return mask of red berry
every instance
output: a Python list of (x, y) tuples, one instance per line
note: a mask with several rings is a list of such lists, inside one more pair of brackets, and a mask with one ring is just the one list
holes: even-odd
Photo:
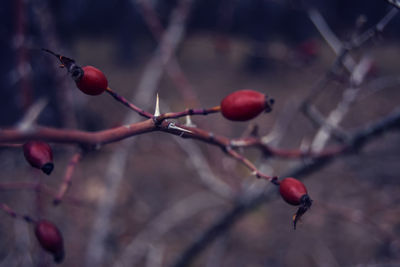
[(310, 198), (307, 193), (307, 189), (302, 182), (294, 178), (289, 177), (282, 180), (279, 184), (279, 188), (280, 194), (284, 200), (288, 203), (292, 205), (300, 206), (293, 219), (294, 226), (295, 230), (297, 222), (306, 211), (310, 208), (312, 204), (312, 200)]
[(108, 86), (108, 82), (107, 79), (103, 73), (98, 69), (92, 66), (84, 66), (86, 67), (82, 67), (82, 69), (83, 73), (78, 76), (80, 76), (76, 81), (77, 86), (80, 90), (86, 94), (91, 95), (98, 95), (102, 93), (106, 90)]
[(53, 160), (53, 156), (51, 147), (47, 143), (40, 141), (29, 141), (23, 145), (24, 156), (31, 166), (40, 169), (45, 173), (49, 175), (52, 171), (54, 167)]
[(55, 225), (48, 221), (42, 220), (37, 222), (35, 226), (35, 234), (42, 248), (54, 255), (54, 262), (60, 263), (63, 261), (65, 253), (64, 252), (63, 238), (61, 233)]
[(267, 112), (271, 111), (271, 105), (273, 104), (273, 100), (271, 99), (268, 100), (267, 96), (259, 92), (252, 90), (240, 90), (230, 94), (223, 99), (221, 103), (221, 111), (224, 117), (230, 120), (237, 121), (244, 121), (249, 120), (254, 118), (258, 115), (263, 111)]
[(307, 190), (303, 183), (300, 181), (294, 178), (289, 177), (284, 179), (280, 182), (280, 185), (279, 190), (282, 197), (286, 202), (292, 205), (300, 205), (301, 203), (301, 198), (305, 195), (307, 195)]

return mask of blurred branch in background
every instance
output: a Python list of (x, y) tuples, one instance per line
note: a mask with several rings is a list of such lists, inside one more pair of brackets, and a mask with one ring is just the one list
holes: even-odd
[[(399, 51), (392, 39), (379, 49), (371, 45), (397, 16), (396, 1), (388, 0), (393, 6), (363, 2), (327, 1), (307, 10), (300, 10), (297, 2), (290, 9), (286, 1), (205, 1), (184, 0), (168, 2), (143, 0), (55, 2), (44, 0), (30, 2), (16, 1), (11, 17), (16, 26), (11, 51), (15, 52), (15, 63), (6, 65), (19, 66), (25, 61), (31, 65), (32, 92), (46, 94), (26, 110), (17, 125), (12, 119), (13, 128), (0, 129), (0, 166), (7, 181), (0, 181), (0, 207), (5, 218), (1, 228), (0, 266), (29, 265), (48, 266), (50, 262), (32, 240), (23, 216), (11, 209), (20, 210), (35, 218), (56, 216), (66, 238), (67, 253), (66, 264), (77, 266), (189, 266), (206, 248), (208, 255), (196, 261), (209, 267), (238, 265), (249, 266), (268, 265), (307, 266), (326, 263), (336, 266), (379, 260), (372, 249), (383, 250), (375, 253), (395, 260), (397, 228), (396, 208), (398, 188), (384, 182), (389, 179), (395, 184), (396, 165), (380, 167), (376, 161), (392, 157), (395, 162), (396, 143), (380, 135), (400, 129), (400, 112), (396, 103), (396, 89), (400, 84), (394, 55)], [(92, 98), (70, 89), (66, 77), (34, 53), (36, 46), (62, 51), (75, 48), (79, 58), (103, 66), (113, 90), (106, 88), (114, 101), (106, 94)], [(295, 234), (287, 232), (285, 221), (274, 216), (282, 209), (274, 209), (277, 188), (267, 181), (278, 184), (276, 175), (300, 178), (313, 174), (319, 178), (311, 180), (307, 186), (316, 205), (306, 222)], [(214, 106), (226, 93), (243, 88), (265, 90), (277, 100), (273, 114), (254, 119), (249, 126), (225, 120), (221, 114), (205, 115), (220, 112), (220, 106)], [(53, 142), (58, 166), (56, 176), (42, 177), (32, 170), (33, 181), (27, 180), (21, 153), (22, 143), (33, 138)], [(330, 221), (358, 224), (360, 231), (378, 230), (374, 234), (362, 236), (362, 243), (375, 242), (366, 253), (349, 255), (342, 251), (354, 246), (357, 235), (346, 225), (329, 225)], [(347, 15), (355, 16), (371, 6), (374, 14), (381, 14), (375, 7), (387, 8), (383, 17), (367, 27), (367, 16), (360, 16), (355, 26), (353, 17), (334, 22), (345, 15), (335, 10), (341, 3)], [(110, 64), (110, 50), (115, 48), (114, 32), (125, 33), (129, 31), (131, 36), (119, 39), (118, 51), (131, 65)], [(319, 41), (308, 41), (313, 34), (302, 26), (307, 17), (328, 45), (319, 46)], [(385, 72), (395, 72), (384, 77), (373, 75), (378, 59), (385, 63)], [(165, 102), (160, 110), (157, 96), (156, 113), (151, 114), (157, 90)], [(93, 129), (76, 123), (77, 118), (100, 124)], [(25, 51), (13, 48), (23, 34)], [(61, 205), (51, 210), (46, 207), (49, 199)], [(61, 111), (61, 116), (49, 121), (53, 109)], [(133, 46), (141, 53), (133, 59), (129, 53)], [(249, 212), (266, 203), (270, 204), (251, 216)], [(7, 231), (8, 221), (14, 225), (16, 234)], [(9, 29), (6, 23), (0, 30), (1, 37)], [(342, 29), (328, 26), (348, 22)], [(132, 95), (131, 102), (118, 94)], [(64, 153), (63, 144), (75, 153)], [(5, 116), (14, 115), (4, 106)], [(394, 149), (387, 155), (384, 145)], [(381, 153), (370, 152), (378, 145)], [(371, 178), (370, 169), (380, 178)], [(14, 74), (15, 82), (24, 76)], [(330, 67), (323, 73), (327, 60)], [(147, 118), (140, 122), (138, 114)], [(330, 182), (336, 189), (326, 188)], [(313, 232), (302, 233), (316, 226)], [(86, 173), (75, 178), (81, 170)], [(78, 197), (69, 196), (72, 190)], [(249, 69), (249, 61), (256, 65)], [(126, 110), (121, 103), (134, 110)]]
[[(104, 178), (107, 190), (106, 198), (103, 198), (98, 204), (97, 214), (95, 217), (93, 227), (88, 244), (86, 255), (86, 266), (104, 266), (104, 262), (110, 262), (111, 256), (106, 247), (106, 238), (108, 235), (111, 227), (112, 215), (121, 182), (125, 175), (128, 155), (134, 152), (135, 139), (131, 139), (129, 143), (125, 143), (116, 148), (110, 157), (109, 164)], [(169, 25), (163, 36), (157, 49), (147, 65), (140, 81), (137, 89), (133, 98), (137, 103), (142, 103), (148, 110), (150, 104), (154, 98), (164, 67), (168, 62), (178, 45), (183, 39), (187, 16), (189, 15), (191, 0), (180, 0), (170, 18)], [(128, 124), (134, 119), (136, 114), (129, 112), (124, 119), (124, 124)]]
[[(275, 198), (274, 188), (269, 187), (268, 189), (257, 192), (253, 192), (249, 195), (244, 194), (239, 196), (233, 208), (215, 221), (215, 223), (208, 228), (186, 247), (171, 266), (178, 267), (188, 266), (204, 249), (220, 236), (224, 234), (238, 221), (256, 207), (269, 201)], [(347, 140), (348, 149), (344, 150), (340, 153), (307, 161), (294, 167), (281, 177), (290, 177), (303, 178), (319, 170), (327, 165), (334, 159), (341, 155), (345, 155), (349, 152), (359, 151), (365, 144), (388, 130), (400, 130), (400, 110), (395, 110), (390, 114), (378, 121), (366, 126), (350, 135)], [(330, 73), (339, 66), (343, 66), (349, 70), (353, 69), (353, 63), (348, 63), (348, 57), (343, 57), (353, 49), (363, 44), (375, 34), (369, 34), (367, 38), (363, 38), (363, 42), (356, 42), (356, 45), (346, 51), (345, 53), (339, 52), (340, 42), (333, 34), (321, 15), (314, 9), (310, 14), (311, 19), (316, 26), (324, 36), (327, 41), (333, 48), (337, 54), (336, 63), (326, 72)], [(362, 82), (366, 72), (370, 68), (365, 67), (365, 61), (361, 61), (360, 65), (355, 69), (361, 73), (350, 76), (352, 83), (358, 85)], [(335, 121), (335, 125), (343, 118), (347, 111), (347, 106), (356, 98), (344, 98), (345, 104), (339, 104), (336, 113), (340, 114)], [(383, 29), (394, 16), (395, 13), (392, 8), (383, 19), (375, 26), (371, 29)], [(314, 87), (314, 91), (320, 91), (325, 86), (325, 82), (321, 83), (316, 83), (321, 87)], [(327, 140), (322, 141), (318, 139), (319, 150), (323, 147)], [(332, 124), (324, 120), (324, 124)], [(327, 73), (325, 78), (330, 76)], [(316, 142), (318, 134), (314, 140)], [(360, 36), (366, 36), (365, 33)], [(368, 33), (372, 30), (367, 30)]]

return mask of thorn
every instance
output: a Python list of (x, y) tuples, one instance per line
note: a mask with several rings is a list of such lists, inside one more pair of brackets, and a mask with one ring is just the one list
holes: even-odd
[(185, 126), (190, 127), (196, 127), (196, 125), (192, 122), (191, 117), (190, 115), (186, 115), (185, 119), (186, 118)]
[(159, 101), (159, 96), (157, 92), (156, 99), (156, 103), (154, 115), (156, 117), (160, 116), (160, 112)]
[(178, 130), (179, 131), (189, 133), (193, 133), (192, 131), (176, 126), (175, 123), (171, 123), (168, 125), (168, 129)]

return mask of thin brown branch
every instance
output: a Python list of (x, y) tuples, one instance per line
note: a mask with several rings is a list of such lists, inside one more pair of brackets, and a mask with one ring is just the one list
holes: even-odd
[(146, 118), (152, 118), (153, 116), (151, 113), (147, 112), (140, 108), (130, 102), (125, 98), (119, 95), (109, 87), (107, 87), (106, 91), (116, 100), (136, 112), (140, 115)]
[(270, 176), (265, 174), (258, 170), (256, 166), (249, 160), (241, 154), (234, 150), (230, 148), (227, 149), (227, 154), (228, 154), (240, 162), (244, 165), (250, 170), (251, 170), (253, 175), (254, 175), (258, 178), (266, 179), (267, 180), (274, 184), (277, 184), (277, 176)]

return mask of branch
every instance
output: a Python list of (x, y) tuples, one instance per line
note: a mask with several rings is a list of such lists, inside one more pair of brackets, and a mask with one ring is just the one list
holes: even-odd
[(16, 129), (4, 129), (0, 130), (0, 143), (22, 143), (31, 140), (40, 140), (59, 143), (79, 144), (85, 147), (94, 148), (97, 146), (119, 141), (125, 138), (157, 130), (152, 119), (111, 129), (94, 132), (90, 132), (78, 130), (60, 129), (49, 127), (37, 127), (28, 132), (22, 132)]
[(389, 23), (397, 14), (399, 10), (395, 7), (394, 7), (389, 10), (389, 11), (378, 23), (363, 33), (352, 40), (350, 44), (350, 49), (357, 48), (361, 46), (366, 42), (371, 39), (376, 35), (384, 30), (384, 29)]
[(72, 183), (72, 177), (75, 171), (76, 167), (80, 161), (82, 157), (83, 152), (82, 150), (78, 152), (77, 152), (72, 156), (67, 168), (65, 172), (63, 180), (56, 197), (54, 199), (52, 204), (56, 205), (60, 204), (64, 196), (71, 185)]
[(188, 109), (184, 111), (180, 112), (170, 112), (162, 114), (159, 116), (155, 117), (156, 124), (157, 123), (159, 123), (167, 119), (174, 119), (184, 117), (188, 115), (206, 115), (220, 112), (220, 106), (216, 106), (211, 108), (193, 109)]
[(147, 112), (140, 108), (130, 102), (125, 98), (119, 95), (109, 87), (107, 87), (106, 92), (110, 94), (116, 100), (136, 112), (140, 115), (146, 118), (152, 118), (153, 116), (151, 113)]
[(36, 221), (29, 216), (30, 215), (26, 215), (20, 214), (16, 212), (7, 205), (3, 203), (0, 203), (0, 209), (2, 210), (8, 215), (15, 219), (20, 219), (25, 221), (29, 223), (33, 223)]
[[(268, 189), (254, 194), (240, 196), (231, 210), (219, 218), (205, 231), (200, 235), (191, 243), (171, 266), (178, 267), (188, 266), (194, 259), (200, 253), (211, 243), (217, 238), (227, 232), (235, 223), (249, 212), (260, 205), (277, 197), (277, 194), (273, 194), (277, 189), (273, 187), (269, 187)], [(301, 178), (315, 172), (328, 165), (332, 160), (348, 153), (358, 151), (366, 144), (385, 132), (391, 130), (400, 130), (400, 109), (398, 109), (380, 120), (370, 124), (353, 134), (347, 147), (347, 149), (343, 150), (339, 153), (330, 156), (322, 157), (300, 164), (287, 172), (283, 177), (292, 177)]]

